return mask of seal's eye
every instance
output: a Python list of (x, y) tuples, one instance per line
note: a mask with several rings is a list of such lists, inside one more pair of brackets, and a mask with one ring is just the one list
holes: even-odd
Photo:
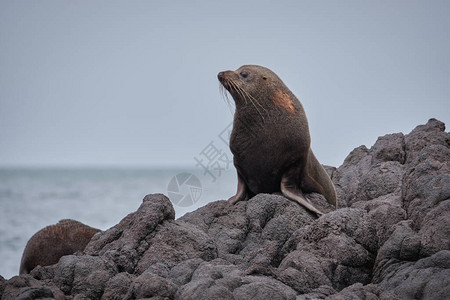
[(247, 78), (248, 76), (248, 72), (244, 71), (243, 70), (240, 74), (240, 76), (244, 77), (242, 78)]

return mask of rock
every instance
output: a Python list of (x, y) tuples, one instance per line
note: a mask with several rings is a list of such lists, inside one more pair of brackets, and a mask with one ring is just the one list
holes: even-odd
[(295, 300), (296, 298), (296, 292), (284, 284), (269, 277), (244, 277), (243, 285), (239, 288), (235, 289), (233, 293), (234, 299), (263, 299), (286, 300), (290, 299)]
[(422, 224), (421, 228), (418, 233), (421, 239), (421, 256), (428, 256), (438, 252), (438, 251), (443, 250), (450, 249), (450, 199), (438, 203), (435, 208), (431, 209), (425, 217)]
[(450, 142), (449, 134), (445, 130), (445, 124), (437, 120), (432, 118), (424, 125), (420, 125), (415, 128), (411, 133), (405, 136), (406, 163), (411, 163), (424, 148), (428, 146), (436, 144), (439, 145), (449, 146)]
[(384, 290), (376, 285), (372, 284), (364, 285), (360, 283), (356, 283), (344, 289), (340, 292), (332, 295), (326, 298), (328, 300), (335, 300), (350, 299), (355, 300), (362, 299), (360, 300), (367, 299), (395, 300), (408, 299), (406, 298), (401, 298), (392, 293), (388, 291)]
[(378, 283), (386, 277), (388, 273), (397, 268), (400, 263), (407, 261), (415, 261), (419, 259), (421, 245), (420, 238), (416, 232), (410, 228), (411, 220), (400, 222), (394, 226), (391, 234), (389, 238), (382, 246), (379, 250), (374, 268), (372, 282)]
[(329, 286), (320, 286), (320, 287), (313, 290), (312, 292), (305, 294), (298, 295), (296, 300), (308, 300), (327, 299), (325, 298), (329, 296), (338, 293), (334, 289)]
[(314, 220), (314, 216), (308, 212), (296, 203), (278, 195), (259, 194), (248, 201), (242, 201), (231, 207), (224, 201), (211, 203), (196, 211), (183, 216), (178, 220), (198, 226), (214, 240), (218, 250), (218, 256), (234, 264), (240, 264), (244, 268), (252, 268), (261, 270), (269, 268), (280, 263), (282, 257), (278, 255), (283, 245), (295, 230), (308, 224)]
[(170, 280), (154, 274), (145, 272), (133, 280), (127, 293), (123, 299), (140, 299), (144, 298), (161, 299), (173, 299), (176, 291), (177, 291), (177, 286)]
[(0, 298), (1, 300), (1, 295), (3, 295), (6, 284), (6, 281), (4, 277), (0, 275)]
[(363, 175), (360, 179), (360, 182), (356, 192), (357, 200), (362, 201), (371, 200), (389, 194), (394, 193), (401, 183), (403, 172), (403, 167), (398, 161), (389, 161), (387, 162), (383, 162), (372, 165), (368, 172)]
[(100, 257), (84, 255), (85, 256), (77, 256), (72, 255), (68, 256), (64, 256), (56, 266), (53, 280), (62, 291), (66, 294), (72, 294), (76, 295), (80, 294), (88, 298), (95, 299), (99, 299), (104, 291), (105, 286), (109, 279), (113, 277), (117, 272), (116, 266), (108, 264), (109, 263)]
[(34, 299), (39, 298), (78, 299), (282, 299), (443, 299), (450, 294), (450, 139), (443, 123), (433, 119), (425, 125), (418, 126), (409, 134), (396, 133), (380, 137), (371, 149), (361, 146), (352, 151), (339, 168), (325, 167), (336, 186), (340, 209), (333, 211), (321, 194), (306, 195), (317, 206), (328, 213), (318, 218), (296, 203), (276, 194), (261, 194), (231, 206), (225, 201), (212, 202), (176, 220), (172, 204), (163, 194), (147, 195), (137, 211), (126, 216), (119, 224), (94, 236), (83, 252), (62, 257), (58, 263), (50, 266), (37, 266), (28, 275), (22, 274), (7, 281), (0, 277), (0, 299)]
[(372, 155), (372, 165), (380, 162), (397, 162), (403, 165), (406, 159), (405, 140), (405, 136), (401, 133), (394, 134), (388, 134), (382, 137), (379, 137), (375, 144), (371, 147)]
[(130, 287), (135, 279), (135, 276), (124, 272), (117, 274), (106, 282), (105, 288), (101, 299), (108, 300), (116, 300), (123, 299), (127, 294)]
[(49, 282), (39, 281), (27, 274), (22, 274), (22, 275), (13, 277), (4, 284), (3, 290), (0, 295), (2, 300), (18, 299), (30, 299), (47, 298), (51, 298), (61, 300), (65, 299), (64, 294), (54, 283)]
[(422, 227), (422, 223), (429, 212), (438, 206), (441, 202), (450, 198), (450, 149), (448, 145), (431, 145), (423, 148), (421, 152), (416, 157), (409, 165), (403, 178), (402, 193), (402, 197), (404, 200), (404, 206), (413, 223), (414, 229), (418, 230)]
[(278, 272), (277, 277), (279, 280), (292, 288), (300, 294), (308, 293), (317, 288), (323, 285), (332, 285), (330, 277), (329, 279), (326, 273), (329, 261), (327, 261), (327, 265), (323, 263), (321, 258), (309, 252), (299, 250), (290, 253), (283, 261)]
[(446, 299), (450, 293), (450, 250), (443, 250), (429, 257), (421, 259), (415, 262), (409, 262), (400, 264), (394, 269), (387, 273), (379, 285), (382, 289), (390, 291), (402, 299)]
[(125, 271), (133, 274), (145, 252), (150, 246), (147, 240), (154, 234), (157, 227), (166, 221), (174, 220), (175, 214), (173, 207), (168, 198), (160, 194), (156, 195), (146, 196), (138, 210), (124, 218), (119, 224), (104, 232), (94, 237), (86, 247), (85, 253), (89, 255), (99, 255), (104, 256), (115, 264), (120, 272)]
[(289, 253), (278, 267), (280, 279), (301, 293), (308, 293), (322, 285), (327, 285), (340, 289), (357, 282), (369, 283), (371, 270), (375, 260), (375, 252), (377, 248), (376, 229), (368, 222), (370, 219), (366, 211), (355, 209), (346, 208), (325, 215), (308, 226), (299, 230), (294, 237), (297, 244), (296, 250)]
[(344, 161), (343, 165), (338, 168), (334, 177), (332, 178), (335, 185), (339, 207), (346, 207), (359, 200), (357, 193), (360, 181), (360, 180), (369, 170), (371, 164), (372, 158), (369, 154), (369, 150), (364, 146), (360, 146), (351, 152)]
[(194, 273), (190, 282), (182, 286), (178, 291), (175, 299), (265, 299), (261, 297), (269, 297), (272, 299), (295, 299), (296, 293), (290, 288), (279, 281), (269, 277), (261, 276), (250, 276), (235, 266), (222, 259), (217, 259), (213, 261), (202, 263)]

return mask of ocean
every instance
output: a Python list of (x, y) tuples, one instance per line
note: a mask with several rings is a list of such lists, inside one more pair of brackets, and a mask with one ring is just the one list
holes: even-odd
[(25, 246), (29, 238), (38, 231), (46, 226), (57, 223), (59, 220), (68, 218), (77, 220), (90, 226), (105, 230), (113, 226), (130, 213), (136, 211), (146, 194), (162, 193), (168, 196), (174, 206), (177, 218), (212, 201), (227, 199), (236, 192), (236, 177), (234, 169), (222, 170), (214, 175), (203, 171), (199, 168), (193, 169), (172, 168), (160, 169), (116, 168), (9, 168), (0, 170), (0, 275), (7, 279), (18, 274), (21, 257)]

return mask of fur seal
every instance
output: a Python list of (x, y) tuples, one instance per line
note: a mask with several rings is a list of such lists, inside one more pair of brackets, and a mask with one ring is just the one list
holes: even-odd
[(230, 148), (233, 154), (238, 178), (238, 186), (236, 195), (230, 198), (229, 202), (233, 204), (259, 193), (269, 193), (280, 192), (286, 197), (297, 202), (318, 215), (323, 215), (302, 193), (316, 192), (325, 196), (328, 202), (336, 207), (337, 203), (335, 188), (330, 178), (311, 150), (309, 128), (305, 112), (300, 102), (276, 74), (265, 67), (254, 65), (245, 65), (234, 71), (226, 71), (218, 73), (218, 78), (223, 87), (230, 93), (234, 100), (236, 107), (230, 141)]
[(24, 274), (28, 273), (38, 265), (45, 266), (56, 264), (62, 256), (73, 254), (78, 251), (83, 251), (86, 246), (89, 242), (94, 234), (101, 230), (86, 225), (77, 221), (69, 219), (63, 219), (56, 224), (45, 227), (32, 236), (25, 247), (21, 261), (19, 274)]

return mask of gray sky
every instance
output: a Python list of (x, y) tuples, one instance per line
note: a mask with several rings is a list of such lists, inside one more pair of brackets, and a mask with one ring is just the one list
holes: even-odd
[(0, 165), (65, 166), (136, 166), (177, 165), (196, 166), (193, 158), (231, 122), (232, 115), (218, 88), (217, 73), (224, 70), (235, 69), (244, 64), (259, 64), (270, 68), (278, 74), (304, 105), (309, 120), (313, 150), (321, 163), (339, 166), (352, 149), (363, 144), (371, 146), (379, 135), (396, 132), (407, 132), (434, 116), (450, 126), (450, 1), (214, 1), (55, 1), (1, 1), (0, 5)]

